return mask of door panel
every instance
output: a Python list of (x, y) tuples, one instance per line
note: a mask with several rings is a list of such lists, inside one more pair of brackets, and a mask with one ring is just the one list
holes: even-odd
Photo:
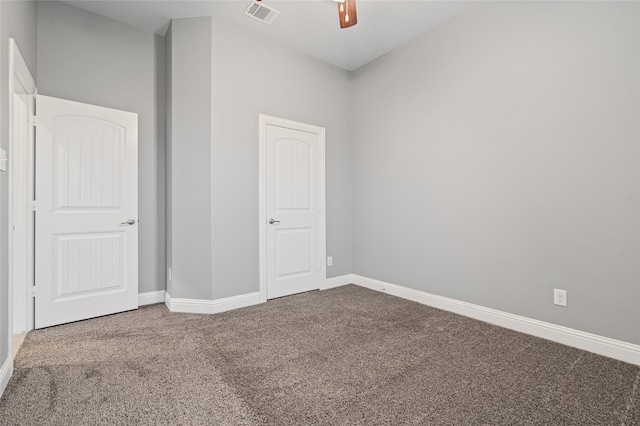
[(44, 327), (114, 313), (137, 308), (137, 247), (137, 114), (42, 96), (37, 96), (36, 185), (36, 328)]
[(54, 251), (53, 256), (57, 263), (57, 267), (60, 273), (56, 278), (55, 289), (55, 295), (57, 299), (74, 295), (78, 293), (88, 294), (90, 292), (97, 294), (107, 290), (123, 288), (125, 281), (122, 265), (122, 253), (125, 249), (124, 235), (119, 234), (79, 234), (59, 235), (55, 236)]
[(323, 229), (320, 225), (321, 210), (320, 169), (321, 139), (319, 134), (268, 124), (266, 128), (266, 206), (267, 220), (273, 219), (274, 223), (267, 223), (267, 298), (274, 298), (320, 288), (324, 273), (323, 252), (318, 234)]
[[(274, 140), (276, 152), (275, 165), (276, 176), (275, 193), (275, 211), (288, 211), (311, 212), (311, 202), (314, 196), (313, 184), (313, 141), (305, 141), (287, 138)], [(291, 135), (297, 137), (301, 135)]]
[(288, 255), (282, 255), (277, 257), (276, 273), (276, 279), (287, 277), (308, 275), (313, 274), (312, 261), (313, 251), (313, 228), (299, 228), (297, 229), (275, 229), (276, 249), (276, 254), (283, 254), (289, 251)]
[(106, 122), (84, 117), (61, 117), (56, 120), (54, 137), (55, 151), (54, 185), (56, 209), (61, 210), (72, 210), (79, 207), (86, 211), (87, 207), (120, 209), (120, 178), (124, 173), (125, 162), (123, 157), (125, 139), (124, 128)]

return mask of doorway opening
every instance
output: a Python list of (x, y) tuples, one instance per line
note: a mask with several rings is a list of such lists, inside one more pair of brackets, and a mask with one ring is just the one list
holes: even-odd
[(8, 165), (9, 191), (9, 225), (8, 229), (9, 255), (8, 269), (9, 285), (9, 328), (8, 339), (9, 356), (13, 357), (18, 350), (13, 345), (19, 346), (28, 330), (32, 330), (34, 326), (34, 307), (31, 295), (34, 279), (34, 224), (33, 201), (35, 196), (34, 177), (34, 152), (35, 148), (34, 141), (35, 131), (32, 123), (35, 112), (36, 85), (14, 39), (10, 39), (10, 65), (9, 73), (11, 77), (9, 87), (9, 141)]

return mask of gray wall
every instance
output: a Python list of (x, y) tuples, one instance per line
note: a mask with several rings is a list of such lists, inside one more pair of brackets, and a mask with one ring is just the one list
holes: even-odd
[(213, 19), (212, 72), (213, 89), (211, 163), (213, 294), (215, 299), (258, 291), (259, 274), (258, 221), (258, 114), (262, 113), (321, 126), (326, 128), (326, 164), (327, 254), (333, 256), (334, 266), (327, 269), (328, 277), (352, 273), (352, 238), (351, 234), (352, 204), (350, 104), (350, 86), (349, 73), (222, 21)]
[[(554, 2), (524, 3), (483, 3), (354, 73), (355, 106), (354, 199), (354, 273), (632, 343), (640, 343), (639, 202), (640, 30), (638, 3)], [(553, 288), (568, 289), (568, 308), (552, 305)]]
[(38, 3), (38, 90), (41, 94), (138, 113), (139, 122), (139, 289), (140, 293), (165, 289), (164, 218), (164, 186), (164, 96), (163, 67), (164, 39), (133, 27), (74, 7), (60, 2), (47, 1)]
[[(37, 15), (36, 3), (29, 1), (16, 2), (12, 1), (0, 1), (0, 145), (5, 151), (9, 152), (9, 103), (10, 97), (8, 92), (9, 72), (9, 37), (14, 38), (29, 69), (33, 78), (37, 79), (36, 70), (37, 59), (36, 54)], [(9, 306), (8, 301), (8, 207), (9, 203), (8, 194), (8, 172), (0, 172), (0, 367), (6, 361), (9, 355), (7, 342), (9, 338), (8, 325), (9, 321), (8, 310)]]
[(211, 256), (210, 177), (211, 123), (211, 18), (193, 18), (172, 20), (167, 49), (167, 75), (170, 79), (167, 107), (168, 115), (167, 163), (169, 172), (168, 199), (169, 259), (168, 266), (172, 267), (172, 281), (169, 286), (170, 295), (175, 298), (212, 299)]
[(264, 113), (326, 127), (327, 215), (327, 236), (328, 254), (334, 257), (334, 267), (329, 269), (328, 277), (351, 273), (351, 194), (352, 190), (349, 112), (350, 108), (350, 82), (348, 73), (221, 21), (211, 18), (173, 19), (167, 38), (167, 169), (168, 182), (167, 193), (168, 264), (172, 269), (172, 282), (167, 284), (173, 298), (217, 299), (259, 291), (258, 232), (258, 113)]

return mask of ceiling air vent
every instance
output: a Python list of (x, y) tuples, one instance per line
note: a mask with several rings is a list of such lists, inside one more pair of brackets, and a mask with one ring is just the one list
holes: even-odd
[(252, 1), (247, 8), (244, 13), (244, 14), (253, 18), (259, 21), (269, 25), (276, 19), (280, 12), (270, 7), (265, 5), (258, 1)]

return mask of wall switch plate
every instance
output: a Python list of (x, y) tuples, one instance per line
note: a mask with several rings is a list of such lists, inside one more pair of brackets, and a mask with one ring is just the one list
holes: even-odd
[(332, 256), (328, 256), (327, 259), (327, 266), (330, 267), (333, 265), (333, 261)]
[(563, 306), (567, 306), (567, 292), (566, 290), (554, 289), (554, 304), (556, 305)]
[(172, 269), (170, 266), (168, 269), (168, 281), (172, 281)]
[(7, 154), (5, 150), (0, 148), (0, 171), (5, 172), (6, 172), (7, 168)]

